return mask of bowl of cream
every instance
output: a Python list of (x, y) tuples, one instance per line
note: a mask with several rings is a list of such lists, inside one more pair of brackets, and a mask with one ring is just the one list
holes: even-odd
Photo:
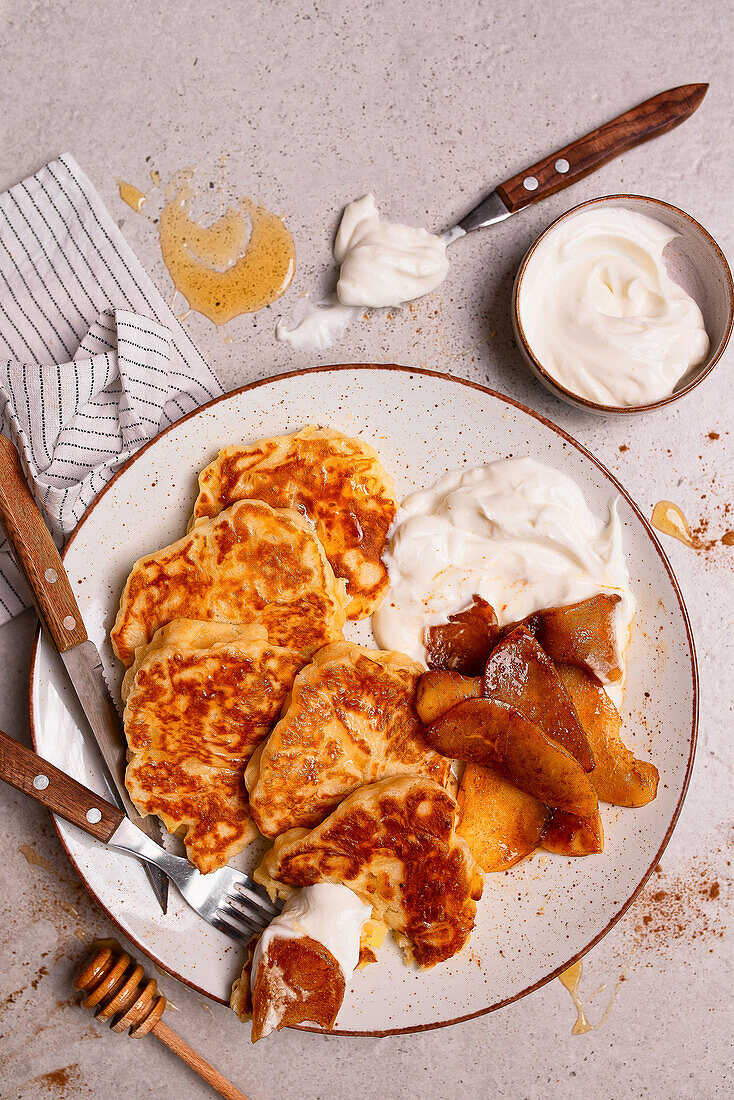
[(617, 195), (594, 199), (568, 211), (543, 232), (524, 257), (515, 282), (512, 313), (516, 341), (533, 372), (555, 394), (573, 405), (602, 414), (631, 414), (661, 407), (687, 394), (707, 376), (723, 354), (731, 334), (734, 315), (734, 290), (728, 262), (710, 234), (685, 212), (659, 200), (641, 196)]

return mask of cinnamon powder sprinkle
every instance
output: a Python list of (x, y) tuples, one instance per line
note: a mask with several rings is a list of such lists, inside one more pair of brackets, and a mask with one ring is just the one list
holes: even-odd
[(726, 931), (726, 914), (721, 896), (722, 886), (709, 867), (694, 861), (688, 870), (667, 874), (659, 865), (654, 876), (640, 896), (633, 910), (635, 921), (632, 937), (635, 948), (645, 952), (660, 954), (668, 953), (681, 943), (692, 944), (696, 941), (710, 941), (722, 938)]

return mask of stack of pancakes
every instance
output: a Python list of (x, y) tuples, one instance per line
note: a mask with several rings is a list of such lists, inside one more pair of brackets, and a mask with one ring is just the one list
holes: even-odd
[(180, 540), (135, 562), (126, 584), (111, 637), (116, 654), (127, 667), (123, 688), (128, 755), (127, 786), (140, 812), (157, 814), (169, 830), (184, 841), (188, 857), (204, 873), (222, 867), (259, 834), (277, 840), (259, 875), (274, 892), (327, 881), (346, 884), (399, 936), (417, 963), (427, 967), (459, 951), (471, 931), (482, 879), (465, 842), (455, 834), (456, 803), (447, 790), (451, 762), (428, 746), (413, 703), (421, 667), (402, 655), (365, 649), (343, 639), (344, 623), (372, 615), (386, 594), (389, 578), (381, 557), (397, 507), (393, 483), (371, 446), (327, 428), (308, 427), (298, 433), (225, 448), (199, 476), (199, 492), (188, 531)]

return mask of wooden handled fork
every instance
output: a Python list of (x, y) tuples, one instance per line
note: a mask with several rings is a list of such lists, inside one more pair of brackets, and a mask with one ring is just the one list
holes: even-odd
[(280, 912), (283, 903), (274, 903), (265, 891), (244, 873), (227, 866), (204, 876), (185, 858), (169, 853), (134, 826), (121, 810), (27, 748), (0, 731), (0, 778), (110, 847), (119, 850), (158, 867), (173, 881), (188, 904), (207, 922), (244, 947)]

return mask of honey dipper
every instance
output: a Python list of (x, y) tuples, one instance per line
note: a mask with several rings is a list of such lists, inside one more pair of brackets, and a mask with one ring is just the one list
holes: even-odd
[(161, 1020), (167, 1002), (165, 996), (158, 992), (156, 980), (146, 978), (143, 967), (122, 950), (104, 946), (96, 948), (80, 966), (73, 981), (73, 988), (85, 994), (82, 1006), (95, 1011), (95, 1017), (108, 1022), (112, 1031), (122, 1032), (128, 1029), (131, 1037), (138, 1038), (153, 1034), (226, 1100), (247, 1100), (244, 1094), (239, 1090)]

